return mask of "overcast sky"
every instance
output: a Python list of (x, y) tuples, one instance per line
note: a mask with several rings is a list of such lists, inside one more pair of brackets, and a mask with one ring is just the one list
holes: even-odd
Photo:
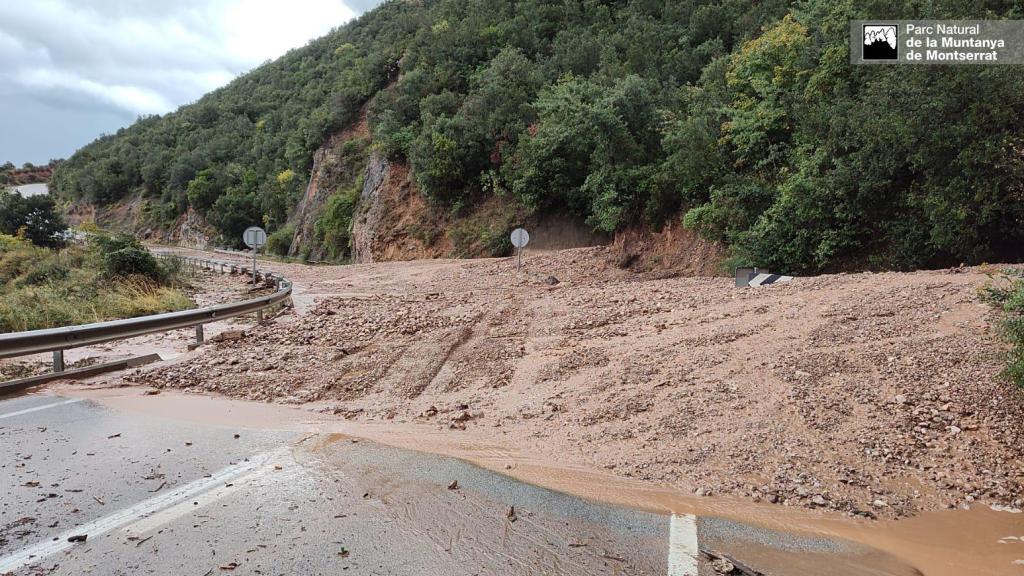
[(376, 0), (37, 0), (20, 2), (0, 0), (0, 164), (8, 160), (20, 165), (27, 161), (42, 164), (53, 158), (65, 158), (100, 135), (130, 124), (141, 114), (167, 113), (262, 63), (323, 34), (380, 3)]

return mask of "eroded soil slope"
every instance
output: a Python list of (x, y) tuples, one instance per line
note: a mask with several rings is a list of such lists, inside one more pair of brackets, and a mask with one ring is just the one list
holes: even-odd
[(306, 311), (253, 329), (238, 340), (212, 344), (191, 360), (129, 377), (132, 382), (312, 406), (358, 419), (425, 421), (470, 439), (476, 427), (495, 427), (519, 445), (550, 456), (568, 454), (627, 476), (668, 482), (700, 494), (736, 494), (783, 504), (833, 508), (866, 515), (889, 516), (980, 502), (1010, 504), (1021, 497), (1024, 403), (1016, 389), (1000, 380), (1000, 345), (989, 329), (989, 308), (978, 300), (977, 289), (987, 278), (979, 269), (816, 277), (763, 289), (735, 289), (727, 278), (660, 278), (618, 270), (610, 247), (534, 254), (518, 274), (508, 260), (437, 261), (312, 268), (281, 265), (305, 294), (325, 295)]

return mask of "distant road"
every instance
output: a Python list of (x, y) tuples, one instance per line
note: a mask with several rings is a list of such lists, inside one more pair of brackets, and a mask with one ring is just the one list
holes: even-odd
[(22, 196), (27, 197), (39, 195), (44, 195), (48, 194), (48, 184), (44, 183), (38, 183), (34, 184), (28, 184), (14, 187), (15, 190), (19, 192)]

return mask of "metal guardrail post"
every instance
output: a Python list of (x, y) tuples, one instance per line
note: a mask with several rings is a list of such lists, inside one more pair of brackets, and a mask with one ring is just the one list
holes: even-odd
[(53, 373), (59, 373), (63, 372), (65, 368), (64, 361), (64, 357), (63, 350), (55, 350), (52, 355), (53, 357)]
[(259, 309), (258, 311), (257, 309), (257, 322), (260, 323), (263, 321), (264, 317), (263, 313), (263, 309)]
[(202, 324), (199, 324), (195, 326), (196, 343), (201, 345), (204, 341), (204, 329)]

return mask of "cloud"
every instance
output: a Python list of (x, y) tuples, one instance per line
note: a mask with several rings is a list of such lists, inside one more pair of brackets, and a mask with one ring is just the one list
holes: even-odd
[[(238, 75), (328, 32), (380, 2), (376, 0), (181, 0), (166, 3), (147, 0), (33, 0), (29, 2), (0, 2), (0, 160), (39, 162), (68, 154), (93, 138), (82, 139), (83, 130), (95, 130), (98, 117), (103, 119), (104, 132), (112, 132), (140, 114), (164, 114), (226, 83)], [(73, 125), (46, 136), (17, 132), (36, 126), (48, 126), (47, 113)]]

